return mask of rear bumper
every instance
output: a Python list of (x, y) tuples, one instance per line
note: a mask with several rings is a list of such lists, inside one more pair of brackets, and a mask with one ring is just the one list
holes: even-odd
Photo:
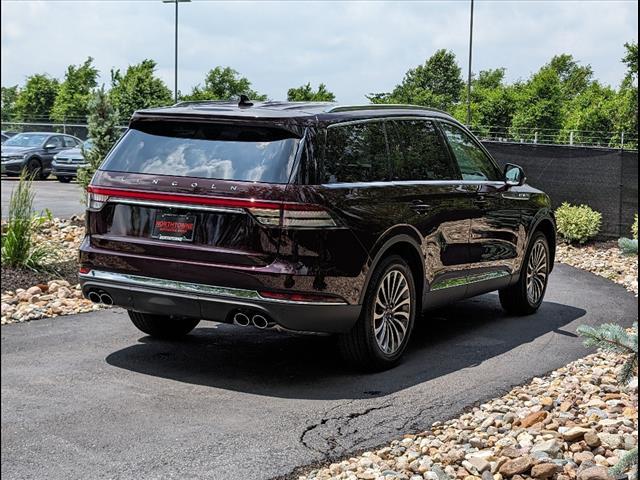
[(221, 322), (231, 322), (234, 314), (240, 311), (258, 313), (268, 318), (284, 329), (305, 332), (330, 333), (339, 333), (349, 331), (357, 320), (361, 309), (361, 305), (351, 305), (346, 303), (304, 302), (268, 299), (260, 296), (258, 291), (216, 286), (96, 270), (92, 270), (88, 273), (79, 275), (83, 294), (87, 297), (90, 292), (95, 291), (108, 294), (113, 299), (113, 304), (128, 309), (151, 314), (185, 316)]

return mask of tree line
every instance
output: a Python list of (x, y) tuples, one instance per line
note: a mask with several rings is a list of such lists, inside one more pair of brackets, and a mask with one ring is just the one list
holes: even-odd
[[(638, 42), (624, 44), (624, 55), (621, 60), (626, 66), (626, 74), (617, 87), (606, 85), (595, 79), (590, 65), (583, 65), (569, 54), (556, 55), (528, 78), (510, 83), (505, 82), (505, 68), (482, 70), (471, 77), (471, 121), (467, 123), (467, 92), (461, 69), (452, 51), (438, 50), (422, 64), (409, 70), (391, 92), (370, 93), (366, 96), (372, 103), (396, 103), (421, 105), (446, 110), (486, 138), (518, 138), (524, 140), (555, 141), (610, 145), (619, 141), (623, 131), (632, 137), (626, 140), (637, 143), (638, 115)], [(89, 113), (89, 100), (98, 87), (98, 72), (90, 56), (83, 64), (69, 66), (61, 80), (40, 73), (29, 76), (23, 85), (2, 86), (1, 121), (49, 121), (59, 123), (84, 123)], [(147, 59), (122, 71), (113, 68), (110, 73), (110, 85), (106, 93), (123, 124), (138, 109), (173, 104), (173, 93), (156, 74), (156, 61)], [(252, 82), (230, 67), (217, 66), (207, 73), (202, 84), (195, 85), (189, 93), (179, 93), (181, 101), (224, 100), (244, 94), (255, 100), (266, 100), (268, 96), (253, 89)], [(287, 99), (291, 101), (335, 101), (335, 95), (322, 83), (315, 89), (308, 83), (288, 90)]]
[[(93, 64), (93, 58), (89, 57), (86, 61), (79, 65), (71, 65), (67, 67), (64, 77), (60, 80), (43, 73), (35, 74), (27, 77), (24, 85), (2, 86), (1, 105), (2, 122), (18, 121), (23, 122), (49, 121), (59, 123), (85, 122), (90, 113), (89, 104), (93, 94), (98, 88), (98, 71)], [(172, 104), (174, 96), (171, 90), (156, 74), (156, 62), (150, 59), (146, 59), (129, 67), (123, 72), (114, 68), (110, 73), (110, 88), (106, 89), (109, 100), (124, 123), (136, 110)], [(179, 101), (226, 100), (244, 94), (255, 100), (266, 100), (267, 96), (254, 90), (250, 81), (230, 67), (217, 66), (208, 72), (202, 85), (197, 85), (187, 94), (179, 94)], [(334, 101), (336, 96), (321, 83), (315, 90), (308, 84), (288, 90), (288, 99), (292, 101)]]

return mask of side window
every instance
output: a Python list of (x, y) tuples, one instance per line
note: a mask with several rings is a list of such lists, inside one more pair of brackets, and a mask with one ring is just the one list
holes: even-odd
[(451, 180), (460, 179), (451, 162), (445, 145), (438, 134), (432, 121), (424, 120), (396, 120), (388, 122), (388, 127), (393, 133), (390, 137), (390, 145), (394, 178), (401, 180)]
[(464, 180), (495, 181), (500, 180), (501, 174), (495, 165), (482, 149), (480, 149), (469, 135), (461, 129), (453, 125), (443, 122), (441, 125), (458, 164)]
[(324, 183), (347, 183), (381, 181), (389, 179), (389, 166), (384, 126), (383, 122), (369, 122), (342, 126), (334, 126), (327, 129), (326, 144), (324, 160)]
[(51, 136), (46, 142), (47, 145), (54, 145), (54, 148), (62, 148), (63, 144), (62, 138), (59, 136)]
[(67, 147), (72, 148), (76, 146), (77, 144), (77, 142), (71, 137), (63, 137), (64, 142), (64, 146)]

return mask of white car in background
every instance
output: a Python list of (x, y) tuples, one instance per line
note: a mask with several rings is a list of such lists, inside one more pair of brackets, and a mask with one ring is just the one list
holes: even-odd
[(75, 148), (65, 150), (56, 155), (52, 162), (52, 174), (57, 177), (58, 181), (63, 183), (67, 183), (77, 176), (78, 169), (86, 166), (87, 164), (82, 151), (87, 151), (91, 149), (93, 144), (91, 139), (87, 139), (82, 144)]

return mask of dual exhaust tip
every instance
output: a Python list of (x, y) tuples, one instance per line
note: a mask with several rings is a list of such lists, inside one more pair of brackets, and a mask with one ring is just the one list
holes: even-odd
[(87, 294), (87, 298), (94, 303), (108, 305), (113, 305), (113, 299), (109, 294), (105, 292), (101, 292), (93, 290)]
[(250, 316), (242, 312), (237, 312), (233, 317), (233, 323), (240, 326), (250, 326), (250, 325), (259, 329), (265, 329), (273, 327), (275, 324), (274, 322), (270, 321), (264, 316), (260, 314), (254, 314)]

